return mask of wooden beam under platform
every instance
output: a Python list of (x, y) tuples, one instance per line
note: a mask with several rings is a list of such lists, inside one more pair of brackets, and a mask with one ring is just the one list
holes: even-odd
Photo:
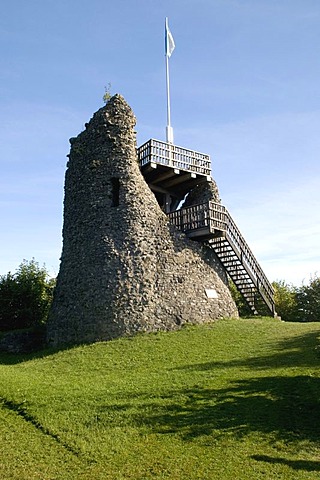
[(180, 174), (180, 170), (176, 169), (170, 169), (170, 171), (163, 173), (157, 176), (158, 177), (154, 179), (152, 183), (155, 184), (161, 183), (176, 176)]
[(144, 172), (147, 173), (152, 171), (156, 169), (157, 169), (157, 164), (153, 162), (151, 162), (147, 164), (144, 168)]
[(165, 188), (170, 188), (177, 185), (181, 183), (183, 183), (191, 179), (195, 179), (196, 178), (196, 174), (195, 173), (183, 172), (185, 173), (180, 173), (180, 175), (171, 180), (170, 180), (167, 182), (165, 182)]

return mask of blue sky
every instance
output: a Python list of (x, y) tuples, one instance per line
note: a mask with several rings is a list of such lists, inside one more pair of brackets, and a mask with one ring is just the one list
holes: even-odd
[(111, 93), (121, 93), (132, 107), (137, 118), (138, 145), (151, 138), (165, 139), (166, 113), (164, 39), (164, 20), (167, 15), (176, 46), (170, 60), (171, 100), (171, 116), (176, 144), (211, 154), (213, 176), (217, 182), (222, 199), (271, 281), (281, 279), (294, 284), (308, 283), (311, 275), (320, 272), (320, 172), (319, 163), (320, 141), (319, 127), (320, 123), (320, 0), (46, 0), (13, 0), (2, 3), (0, 22), (0, 222), (0, 275), (15, 270), (22, 260), (34, 258), (54, 275), (58, 274), (61, 243), (64, 177), (70, 137), (76, 136), (103, 102), (104, 87), (111, 82)]

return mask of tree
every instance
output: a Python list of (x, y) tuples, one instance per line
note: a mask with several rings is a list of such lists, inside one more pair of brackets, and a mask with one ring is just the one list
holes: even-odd
[(309, 322), (320, 322), (320, 278), (315, 275), (315, 276), (310, 279), (309, 285), (302, 285), (298, 290), (296, 295), (297, 299), (297, 303), (298, 315), (300, 321)]
[[(274, 296), (275, 306), (276, 313), (285, 321), (294, 322), (320, 322), (320, 278), (315, 274), (310, 280), (309, 284), (298, 287), (287, 283), (283, 280), (271, 282), (275, 292)], [(229, 286), (233, 298), (236, 304), (241, 317), (251, 316), (252, 312), (237, 289), (234, 283), (230, 279)], [(263, 313), (263, 303), (258, 310)]]
[(24, 260), (18, 268), (14, 275), (10, 272), (6, 275), (0, 277), (0, 331), (6, 331), (34, 327), (42, 325), (46, 322), (49, 310), (52, 300), (53, 290), (55, 283), (55, 279), (50, 279), (47, 270), (43, 265), (42, 269), (33, 258), (31, 261)]
[(275, 291), (274, 299), (275, 301), (275, 309), (278, 315), (285, 321), (299, 321), (298, 315), (297, 298), (297, 288), (292, 285), (287, 284), (284, 280), (272, 282), (272, 285)]

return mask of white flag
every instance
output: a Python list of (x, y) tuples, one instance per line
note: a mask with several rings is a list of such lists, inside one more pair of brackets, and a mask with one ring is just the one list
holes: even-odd
[(173, 51), (175, 47), (175, 45), (173, 37), (169, 29), (168, 24), (168, 20), (166, 17), (165, 26), (165, 55), (169, 57), (170, 58)]

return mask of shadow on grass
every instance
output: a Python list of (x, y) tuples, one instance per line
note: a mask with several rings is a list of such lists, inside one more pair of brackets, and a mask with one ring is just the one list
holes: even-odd
[(280, 464), (286, 465), (295, 470), (316, 471), (320, 471), (320, 462), (315, 461), (297, 460), (288, 460), (283, 458), (271, 457), (263, 455), (254, 455), (250, 457), (255, 460), (273, 464), (279, 463)]
[(203, 371), (220, 368), (237, 367), (244, 367), (258, 369), (293, 367), (320, 366), (319, 332), (312, 332), (302, 335), (296, 336), (293, 338), (276, 343), (272, 346), (273, 354), (222, 362), (215, 361), (198, 364), (187, 365), (177, 368), (180, 370)]
[(178, 434), (187, 441), (199, 436), (210, 435), (218, 436), (231, 432), (236, 437), (242, 437), (252, 432), (271, 434), (273, 439), (282, 439), (288, 442), (306, 440), (318, 442), (320, 437), (319, 419), (320, 415), (320, 379), (304, 376), (295, 377), (266, 377), (240, 381), (231, 383), (230, 388), (220, 389), (209, 389), (197, 387), (190, 389), (176, 391), (165, 397), (150, 403), (150, 399), (139, 399), (139, 407), (142, 411), (136, 415), (136, 420), (139, 424), (143, 423), (154, 431), (165, 434)]
[(57, 348), (53, 348), (47, 347), (40, 350), (29, 353), (12, 353), (0, 352), (0, 364), (5, 365), (13, 365), (22, 363), (51, 356), (61, 351), (71, 350), (77, 346), (69, 346), (71, 347)]
[(0, 405), (3, 408), (16, 414), (26, 422), (34, 427), (40, 432), (45, 435), (49, 437), (75, 456), (79, 456), (80, 452), (76, 449), (61, 440), (60, 436), (54, 433), (49, 429), (40, 423), (40, 421), (38, 420), (28, 412), (24, 403), (19, 404), (3, 398), (0, 398)]

